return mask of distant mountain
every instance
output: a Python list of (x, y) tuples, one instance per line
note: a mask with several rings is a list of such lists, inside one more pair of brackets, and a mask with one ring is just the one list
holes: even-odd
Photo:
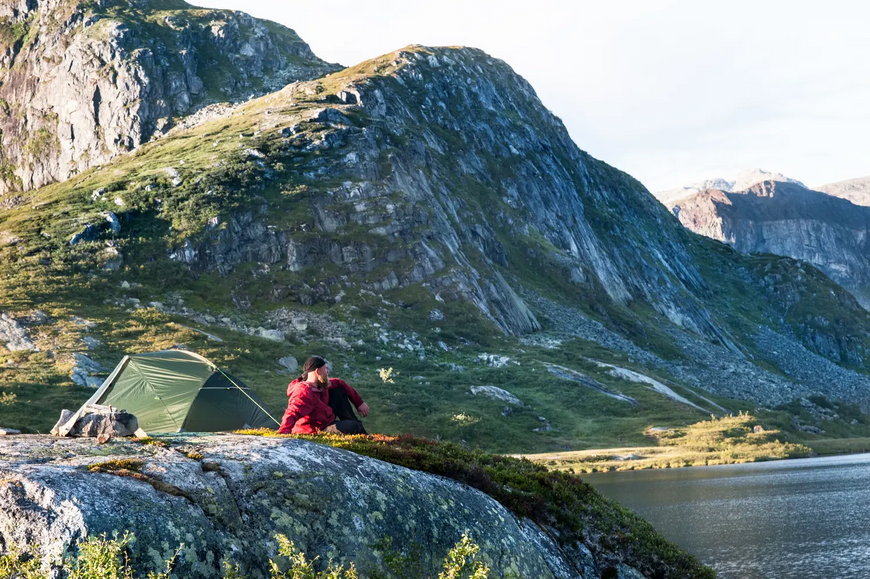
[(709, 189), (677, 202), (671, 208), (684, 226), (695, 232), (728, 243), (743, 253), (769, 253), (796, 258), (813, 264), (841, 285), (853, 292), (862, 304), (869, 307), (868, 290), (870, 282), (870, 208), (856, 205), (849, 201), (791, 183), (766, 181), (739, 192)]
[(820, 186), (815, 189), (836, 197), (848, 200), (857, 205), (866, 206), (870, 206), (870, 176), (847, 180)]
[(732, 181), (722, 178), (709, 179), (674, 189), (657, 192), (653, 195), (666, 205), (671, 205), (680, 200), (710, 189), (728, 192), (737, 192), (746, 190), (756, 184), (766, 181), (775, 181), (793, 183), (805, 187), (801, 182), (790, 178), (780, 173), (770, 172), (760, 169), (751, 169), (740, 172)]

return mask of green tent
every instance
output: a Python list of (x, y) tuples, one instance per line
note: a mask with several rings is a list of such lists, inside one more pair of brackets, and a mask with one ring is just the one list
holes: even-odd
[(184, 432), (211, 432), (263, 427), (276, 428), (280, 425), (269, 413), (262, 402), (253, 391), (239, 380), (229, 376), (207, 359), (192, 352), (180, 350), (167, 350), (129, 356), (125, 356), (85, 405), (96, 404), (123, 409), (137, 417), (140, 428), (149, 433)]

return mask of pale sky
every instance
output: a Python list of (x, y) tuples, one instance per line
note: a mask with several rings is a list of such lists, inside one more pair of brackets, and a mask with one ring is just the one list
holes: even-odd
[(870, 3), (855, 1), (817, 1), (546, 0), (526, 1), (440, 0), (436, 2), (382, 1), (195, 0), (197, 5), (236, 9), (286, 25), (296, 31), (320, 58), (349, 66), (411, 44), (475, 46), (503, 60), (530, 82), (545, 105), (563, 120), (578, 147), (637, 178), (652, 191), (672, 188), (706, 178), (732, 176), (743, 169), (760, 168), (785, 174), (810, 186), (870, 175)]

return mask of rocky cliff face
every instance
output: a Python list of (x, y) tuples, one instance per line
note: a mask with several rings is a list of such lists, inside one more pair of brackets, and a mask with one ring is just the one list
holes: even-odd
[(466, 531), (481, 548), (482, 557), (495, 576), (571, 579), (595, 579), (609, 568), (610, 576), (631, 579), (644, 577), (628, 563), (648, 567), (649, 577), (682, 577), (661, 561), (629, 554), (624, 559), (605, 544), (601, 531), (589, 526), (582, 541), (561, 546), (557, 531), (520, 518), (482, 492), (446, 478), (412, 470), (302, 440), (215, 435), (164, 439), (164, 447), (117, 440), (98, 446), (91, 440), (24, 436), (0, 438), (0, 549), (28, 546), (38, 551), (44, 561), (56, 561), (86, 536), (131, 531), (137, 539), (131, 548), (131, 563), (135, 569), (160, 571), (181, 546), (172, 574), (189, 579), (223, 577), (222, 563), (238, 564), (244, 577), (266, 577), (268, 560), (276, 555), (275, 535), (282, 532), (310, 557), (341, 564), (353, 563), (362, 576), (395, 576), (386, 559), (406, 556), (411, 576), (435, 576), (448, 550)]
[(0, 193), (33, 189), (54, 181), (60, 181), (130, 150), (171, 128), (176, 119), (207, 103), (239, 100), (274, 90), (294, 80), (315, 78), (335, 68), (317, 58), (292, 30), (233, 11), (197, 9), (180, 0), (126, 2), (110, 0), (91, 2), (64, 0), (8, 0), (0, 3)]
[(851, 202), (788, 183), (764, 182), (738, 194), (710, 189), (673, 205), (673, 211), (683, 225), (695, 232), (728, 243), (743, 253), (770, 253), (792, 257), (810, 263), (825, 272), (835, 281), (851, 291), (866, 305), (865, 290), (870, 282), (870, 246), (868, 242), (868, 229), (870, 225), (870, 209), (852, 204)]

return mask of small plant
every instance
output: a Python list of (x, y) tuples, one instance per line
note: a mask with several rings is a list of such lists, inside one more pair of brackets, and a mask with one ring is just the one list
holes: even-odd
[(479, 421), (479, 418), (464, 413), (454, 414), (451, 420), (463, 425), (470, 425), (475, 423)]
[(466, 576), (470, 579), (487, 579), (489, 576), (490, 568), (477, 559), (480, 547), (472, 541), (467, 530), (461, 538), (448, 553), (444, 563), (444, 568), (437, 578), (442, 579), (459, 579)]
[(393, 375), (397, 376), (399, 372), (394, 372), (392, 366), (388, 369), (380, 368), (379, 371), (379, 375), (384, 384), (389, 383), (394, 384)]
[(5, 405), (10, 406), (16, 402), (17, 396), (15, 393), (9, 392), (2, 392), (0, 395), (0, 405)]
[(151, 570), (146, 577), (146, 579), (171, 579), (171, 575), (172, 569), (177, 558), (181, 551), (184, 547), (184, 543), (181, 543), (175, 553), (170, 559), (165, 562), (165, 571), (159, 573), (155, 573)]
[(281, 571), (280, 567), (275, 561), (270, 559), (270, 571), (272, 579), (359, 579), (355, 568), (352, 563), (348, 568), (330, 563), (325, 571), (319, 572), (315, 570), (315, 564), (318, 558), (309, 560), (304, 552), (297, 549), (294, 543), (281, 533), (275, 536), (278, 543), (278, 554), (289, 561), (289, 567), (287, 571)]
[(243, 579), (239, 567), (238, 563), (232, 564), (228, 561), (224, 560), (222, 564), (224, 571), (222, 579)]
[(119, 539), (116, 534), (112, 539), (108, 539), (105, 533), (99, 536), (92, 536), (79, 543), (79, 552), (74, 562), (69, 563), (68, 579), (133, 579), (133, 571), (129, 565), (126, 549), (128, 545), (134, 541), (134, 536), (129, 532), (125, 532), (123, 536)]
[(13, 545), (6, 553), (0, 556), (0, 577), (6, 578), (23, 579), (44, 579), (45, 575), (41, 571), (41, 559), (30, 554), (21, 551)]

